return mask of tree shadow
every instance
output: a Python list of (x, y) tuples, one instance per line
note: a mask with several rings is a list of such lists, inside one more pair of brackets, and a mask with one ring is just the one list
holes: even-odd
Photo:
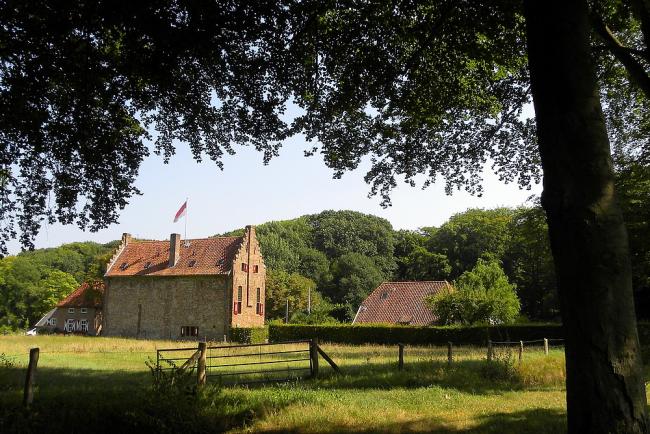
[[(33, 403), (28, 409), (22, 405), (22, 391), (26, 371), (24, 367), (2, 368), (2, 378), (7, 381), (0, 386), (0, 433), (72, 433), (81, 432), (112, 433), (185, 432), (189, 433), (220, 432), (252, 422), (254, 418), (264, 414), (266, 410), (263, 402), (248, 402), (245, 396), (234, 394), (224, 394), (222, 388), (213, 384), (198, 390), (194, 387), (195, 383), (176, 388), (167, 388), (161, 391), (153, 388), (153, 376), (147, 371), (110, 371), (43, 367), (38, 369)], [(291, 397), (273, 405), (278, 410), (295, 402)]]
[(337, 375), (330, 367), (321, 368), (321, 377), (311, 382), (317, 388), (347, 389), (380, 389), (429, 387), (433, 385), (473, 394), (481, 394), (496, 393), (517, 390), (547, 390), (551, 387), (555, 388), (564, 386), (552, 385), (542, 385), (534, 387), (525, 385), (514, 364), (495, 361), (491, 362), (476, 360), (456, 361), (449, 365), (445, 362), (429, 361), (408, 362), (402, 371), (398, 370), (397, 363), (370, 363), (348, 367), (341, 367), (341, 374)]
[[(140, 390), (151, 385), (151, 375), (145, 371), (115, 371), (84, 369), (37, 367), (35, 385), (36, 393), (50, 397), (50, 395), (77, 393), (91, 394), (95, 393), (104, 394), (114, 392), (124, 393), (133, 390)], [(3, 368), (4, 390), (13, 389), (18, 389), (22, 390), (26, 373), (26, 367)]]

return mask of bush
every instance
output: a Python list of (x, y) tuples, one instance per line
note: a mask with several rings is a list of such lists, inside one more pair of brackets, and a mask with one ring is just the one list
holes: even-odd
[(377, 344), (395, 344), (400, 343), (420, 345), (446, 345), (447, 341), (460, 345), (485, 345), (488, 339), (497, 340), (533, 340), (545, 338), (556, 339), (563, 337), (562, 326), (558, 324), (523, 324), (491, 326), (482, 325), (478, 326), (446, 326), (424, 327), (381, 324), (353, 325), (349, 324), (321, 325), (271, 324), (269, 328), (269, 342), (278, 342), (316, 338), (322, 341), (337, 343), (354, 344), (372, 343)]
[(492, 361), (486, 361), (481, 365), (480, 372), (482, 377), (490, 381), (495, 381), (516, 382), (519, 373), (515, 364), (515, 358), (511, 348), (509, 348), (503, 353), (497, 353)]
[(509, 324), (514, 322), (520, 311), (520, 303), (515, 290), (515, 286), (510, 284), (507, 277), (498, 261), (479, 259), (473, 269), (462, 274), (454, 283), (456, 290), (443, 292), (427, 298), (427, 305), (436, 315), (442, 324), (453, 324), (458, 323), (468, 325), (480, 323), (499, 324)]
[(269, 336), (269, 329), (267, 325), (266, 327), (244, 328), (246, 327), (231, 328), (231, 341), (240, 343), (245, 344), (249, 344), (264, 343), (268, 340)]

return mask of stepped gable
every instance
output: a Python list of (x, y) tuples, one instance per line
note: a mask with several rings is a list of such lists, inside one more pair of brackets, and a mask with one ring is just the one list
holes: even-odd
[(176, 264), (170, 267), (170, 240), (154, 241), (135, 240), (127, 237), (128, 241), (113, 259), (105, 275), (107, 277), (144, 275), (157, 276), (212, 275), (220, 275), (229, 274), (232, 270), (233, 259), (242, 242), (243, 237), (219, 237), (200, 239), (180, 240), (177, 259), (173, 260)]
[(437, 318), (425, 304), (425, 298), (443, 291), (454, 290), (447, 281), (411, 281), (409, 282), (383, 282), (373, 291), (361, 305), (355, 319), (354, 323), (394, 323), (423, 326), (435, 323)]

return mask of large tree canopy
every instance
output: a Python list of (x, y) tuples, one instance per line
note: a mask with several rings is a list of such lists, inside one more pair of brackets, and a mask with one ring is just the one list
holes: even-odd
[[(1, 181), (0, 214), (5, 222), (0, 229), (0, 251), (6, 251), (5, 242), (19, 233), (24, 246), (29, 247), (44, 220), (72, 223), (95, 231), (115, 222), (119, 212), (137, 190), (133, 183), (143, 158), (150, 153), (144, 139), (154, 138), (153, 151), (171, 157), (175, 138), (189, 144), (197, 160), (209, 158), (221, 165), (222, 154), (235, 152), (236, 145), (252, 145), (264, 153), (265, 162), (275, 155), (282, 139), (300, 133), (319, 142), (306, 152), (320, 151), (336, 175), (358, 166), (362, 155), (371, 155), (372, 167), (365, 178), (388, 204), (390, 191), (402, 174), (409, 183), (417, 173), (427, 173), (426, 185), (442, 176), (449, 192), (456, 187), (481, 193), (480, 175), (487, 160), (504, 180), (518, 180), (523, 187), (540, 176), (533, 121), (520, 118), (524, 107), (531, 99), (520, 1), (367, 2), (360, 0), (333, 3), (317, 1), (221, 2), (196, 3), (188, 0), (143, 2), (8, 1), (0, 6), (0, 99)], [(642, 0), (635, 1), (636, 8), (595, 1), (592, 8), (595, 33), (594, 54), (598, 56), (610, 130), (616, 147), (650, 155), (647, 138), (650, 120), (644, 85), (630, 86), (626, 66), (635, 71), (633, 83), (644, 83), (639, 74), (649, 57), (640, 34), (639, 16), (648, 15)], [(300, 109), (300, 115), (290, 120), (284, 115), (289, 103)]]
[[(539, 176), (531, 122), (520, 121), (522, 106), (530, 100), (521, 14), (511, 3), (444, 2), (431, 4), (350, 2), (338, 6), (316, 1), (259, 2), (253, 7), (244, 2), (198, 4), (189, 1), (125, 2), (100, 1), (80, 4), (76, 2), (6, 1), (0, 11), (1, 91), (0, 95), (3, 185), (3, 240), (13, 237), (18, 226), (23, 244), (29, 247), (44, 218), (96, 229), (117, 221), (117, 212), (137, 190), (133, 185), (141, 161), (147, 154), (148, 127), (156, 130), (154, 151), (171, 157), (175, 138), (189, 143), (197, 160), (208, 157), (219, 163), (224, 152), (234, 152), (233, 145), (252, 145), (264, 152), (266, 161), (276, 153), (281, 139), (299, 132), (319, 141), (326, 163), (338, 173), (357, 166), (363, 154), (371, 154), (373, 165), (366, 178), (387, 202), (398, 173), (409, 179), (425, 171), (432, 181), (442, 174), (449, 190), (456, 187), (480, 193), (479, 175), (488, 156), (504, 179), (520, 178), (522, 185)], [(297, 118), (287, 121), (283, 115), (290, 101), (303, 111)]]
[[(442, 177), (449, 192), (457, 187), (481, 194), (480, 173), (488, 160), (502, 179), (526, 186), (544, 170), (543, 206), (547, 214), (567, 339), (567, 386), (570, 429), (576, 432), (647, 430), (646, 408), (633, 310), (627, 238), (614, 191), (609, 135), (614, 145), (641, 162), (647, 156), (650, 11), (647, 0), (624, 2), (588, 0), (515, 1), (327, 1), (195, 2), (188, 0), (139, 2), (4, 1), (0, 9), (0, 141), (2, 237), (0, 247), (19, 230), (22, 244), (29, 247), (44, 218), (96, 229), (111, 224), (136, 190), (132, 183), (148, 149), (142, 140), (155, 130), (155, 151), (170, 157), (174, 138), (189, 143), (197, 160), (207, 157), (217, 162), (236, 145), (253, 145), (271, 159), (283, 138), (300, 133), (317, 144), (307, 153), (320, 151), (336, 175), (357, 167), (363, 155), (369, 155), (372, 166), (365, 178), (388, 204), (390, 191), (402, 177), (411, 184), (418, 173), (427, 174), (425, 185)], [(531, 96), (535, 105), (535, 122), (520, 117)], [(293, 120), (284, 115), (289, 103), (301, 109)]]

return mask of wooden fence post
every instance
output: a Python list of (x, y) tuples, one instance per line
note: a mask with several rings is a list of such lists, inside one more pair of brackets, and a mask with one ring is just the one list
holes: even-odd
[(492, 361), (493, 357), (493, 350), (492, 341), (490, 340), (488, 340), (487, 355), (487, 359), (488, 361)]
[(519, 351), (518, 358), (520, 364), (522, 361), (523, 355), (524, 345), (523, 341), (520, 341)]
[(39, 356), (39, 348), (31, 348), (29, 355), (29, 362), (27, 370), (25, 385), (24, 390), (24, 395), (23, 404), (28, 407), (33, 401), (33, 387), (36, 382), (36, 375), (37, 367)]
[(318, 376), (319, 367), (318, 364), (318, 358), (317, 339), (313, 338), (315, 339), (310, 340), (310, 348), (311, 370), (311, 375), (313, 379)]
[(207, 377), (206, 370), (207, 342), (199, 342), (198, 346), (199, 356), (198, 361), (197, 378), (197, 382), (198, 386), (205, 386)]
[(453, 361), (452, 344), (452, 342), (448, 342), (447, 347), (447, 363), (451, 365)]
[(546, 338), (544, 338), (544, 349), (545, 355), (548, 355), (549, 353), (549, 346), (548, 339)]
[(398, 368), (399, 370), (403, 370), (404, 364), (404, 344), (400, 343), (398, 343), (399, 352), (398, 355)]

